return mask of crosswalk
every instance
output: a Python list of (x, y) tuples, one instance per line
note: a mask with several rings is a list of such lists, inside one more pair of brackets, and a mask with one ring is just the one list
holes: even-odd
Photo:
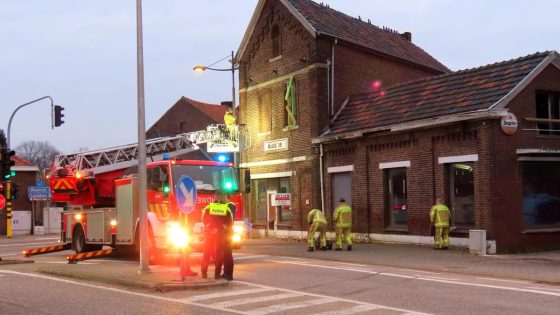
[(344, 315), (357, 314), (426, 314), (413, 311), (340, 298), (303, 292), (243, 282), (237, 280), (234, 288), (223, 289), (217, 292), (194, 295), (177, 300), (183, 303), (206, 307), (212, 309), (241, 314), (255, 315), (268, 314), (313, 314), (317, 315), (340, 314)]

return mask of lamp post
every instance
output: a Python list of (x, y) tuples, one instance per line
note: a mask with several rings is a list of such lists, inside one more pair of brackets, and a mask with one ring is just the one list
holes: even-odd
[[(213, 63), (208, 66), (204, 66), (198, 65), (192, 68), (195, 71), (200, 72), (208, 70), (217, 71), (231, 71), (232, 79), (232, 97), (233, 115), (237, 118), (236, 98), (235, 87), (235, 70), (239, 70), (239, 67), (236, 67), (234, 56), (234, 51), (231, 51), (231, 68), (224, 68), (220, 69), (218, 68), (212, 68), (212, 66), (224, 60), (229, 57), (229, 55)], [(238, 160), (237, 153), (234, 152), (234, 163), (237, 168), (238, 165)], [(238, 143), (240, 143), (240, 139), (238, 139)]]

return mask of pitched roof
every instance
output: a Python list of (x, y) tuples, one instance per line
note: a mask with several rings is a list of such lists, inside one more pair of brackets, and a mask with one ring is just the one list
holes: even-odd
[(529, 77), (536, 75), (550, 62), (559, 56), (557, 52), (542, 52), (511, 60), (471, 69), (425, 78), (371, 93), (350, 96), (346, 104), (335, 118), (330, 130), (324, 135), (343, 133), (364, 130), (447, 115), (490, 110), (505, 106), (507, 102), (521, 90), (523, 82), (527, 83)]
[(223, 118), (226, 111), (226, 107), (218, 104), (213, 104), (205, 103), (197, 101), (187, 98), (183, 96), (178, 102), (183, 102), (188, 104), (196, 108), (208, 116), (213, 120), (218, 123), (223, 123)]
[[(384, 29), (362, 20), (350, 16), (326, 6), (310, 0), (279, 0), (303, 25), (314, 37), (325, 35), (335, 37), (339, 39), (371, 50), (381, 54), (406, 61), (444, 73), (451, 71), (426, 52), (393, 30)], [(260, 0), (239, 48), (237, 57), (241, 58), (255, 27), (266, 0)]]
[(15, 166), (33, 166), (33, 164), (29, 161), (22, 157), (18, 155), (14, 155), (13, 159), (15, 163)]

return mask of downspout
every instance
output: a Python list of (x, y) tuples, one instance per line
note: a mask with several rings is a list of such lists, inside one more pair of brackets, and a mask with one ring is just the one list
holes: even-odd
[(331, 47), (331, 78), (330, 82), (331, 86), (330, 93), (331, 113), (335, 114), (334, 113), (334, 97), (335, 69), (335, 44), (336, 46), (338, 41), (336, 37), (333, 44)]
[(319, 161), (320, 165), (320, 182), (321, 202), (321, 209), (325, 214), (325, 208), (324, 191), (324, 187), (323, 168), (323, 145), (321, 142), (320, 147), (320, 157)]

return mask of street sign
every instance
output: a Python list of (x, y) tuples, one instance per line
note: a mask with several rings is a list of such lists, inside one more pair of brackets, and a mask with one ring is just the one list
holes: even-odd
[(3, 209), (6, 205), (6, 200), (4, 196), (2, 195), (0, 195), (0, 209)]
[(177, 184), (176, 189), (176, 198), (177, 204), (179, 208), (184, 214), (188, 214), (192, 212), (196, 203), (197, 191), (195, 182), (190, 177), (186, 176), (181, 176)]
[(45, 187), (47, 186), (45, 181), (39, 180), (37, 180), (35, 184), (36, 187)]
[(41, 187), (29, 186), (28, 189), (28, 194), (29, 200), (33, 201), (36, 200), (49, 200), (51, 196), (50, 193), (50, 187)]

